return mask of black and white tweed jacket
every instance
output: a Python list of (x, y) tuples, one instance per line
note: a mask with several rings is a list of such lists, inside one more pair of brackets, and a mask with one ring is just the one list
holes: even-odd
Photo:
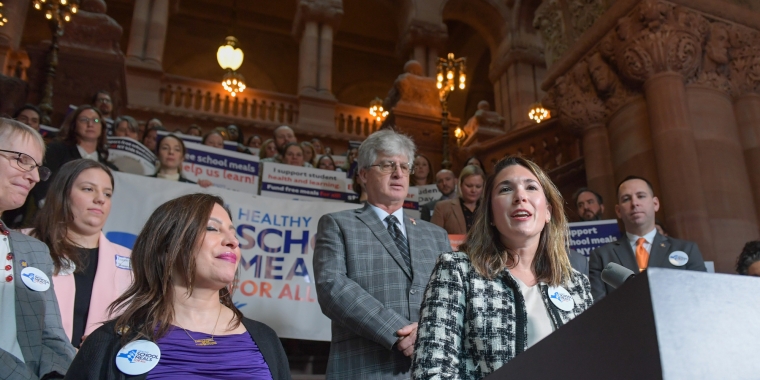
[[(508, 271), (504, 271), (491, 281), (477, 274), (466, 254), (460, 251), (440, 254), (427, 287), (422, 306), (412, 368), (413, 379), (461, 379), (472, 380), (481, 379), (502, 366), (527, 349), (527, 317), (524, 299), (515, 280)], [(573, 297), (574, 305), (572, 311), (563, 311), (550, 302), (547, 283), (539, 283), (544, 302), (556, 330), (591, 306), (593, 302), (587, 277), (574, 270), (571, 279), (562, 285)]]

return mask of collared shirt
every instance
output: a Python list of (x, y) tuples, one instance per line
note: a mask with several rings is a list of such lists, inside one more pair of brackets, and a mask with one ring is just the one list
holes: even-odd
[(457, 198), (458, 196), (456, 188), (449, 194), (447, 195), (442, 195), (440, 198), (440, 200), (447, 200)]
[[(18, 263), (7, 259), (10, 252), (9, 236), (0, 234), (0, 256), (2, 264), (2, 278), (0, 278), (0, 309), (0, 342), (0, 349), (10, 353), (17, 357), (21, 362), (25, 361), (18, 342), (17, 335), (16, 316), (15, 309), (16, 305), (15, 296), (15, 277), (10, 281), (6, 281), (7, 276), (15, 276), (13, 266)], [(10, 266), (11, 270), (5, 270), (6, 266)], [(0, 231), (4, 228), (0, 224)]]
[(636, 246), (637, 240), (642, 237), (645, 238), (646, 242), (643, 245), (645, 249), (648, 253), (651, 252), (651, 248), (653, 243), (653, 240), (657, 232), (656, 228), (651, 231), (643, 236), (639, 236), (626, 232), (626, 235), (632, 248), (633, 253), (635, 259)]
[(88, 159), (93, 160), (97, 162), (99, 162), (99, 158), (97, 150), (93, 151), (93, 153), (87, 153), (84, 148), (83, 148), (79, 145), (77, 145), (77, 148), (80, 154), (83, 159)]
[[(406, 231), (405, 225), (403, 221), (404, 219), (403, 208), (400, 208), (391, 214), (395, 216), (399, 223), (398, 224), (400, 229), (402, 233), (405, 237), (407, 236)], [(388, 228), (385, 218), (390, 214), (383, 210), (375, 206), (368, 202), (368, 203), (377, 216), (379, 217), (383, 224), (386, 229)]]

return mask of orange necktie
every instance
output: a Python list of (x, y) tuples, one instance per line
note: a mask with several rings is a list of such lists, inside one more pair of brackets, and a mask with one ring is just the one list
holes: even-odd
[(646, 269), (648, 264), (649, 254), (644, 246), (646, 239), (642, 237), (637, 240), (636, 247), (636, 251), (635, 253), (637, 263), (641, 272)]

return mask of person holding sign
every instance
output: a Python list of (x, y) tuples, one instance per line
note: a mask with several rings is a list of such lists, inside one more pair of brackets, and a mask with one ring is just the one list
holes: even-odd
[(701, 271), (707, 270), (701, 253), (696, 243), (664, 236), (657, 232), (655, 224), (655, 214), (659, 209), (659, 199), (654, 195), (651, 183), (643, 177), (629, 176), (618, 185), (617, 192), (618, 202), (615, 208), (618, 218), (622, 219), (626, 233), (623, 239), (607, 244), (592, 251), (589, 260), (589, 277), (595, 301), (599, 301), (615, 289), (602, 281), (601, 272), (611, 262), (621, 265), (636, 273), (642, 272), (649, 267), (660, 267)]
[(485, 197), (472, 228), (458, 252), (441, 253), (424, 295), (412, 370), (414, 379), (482, 379), (590, 307), (592, 303), (589, 281), (585, 276), (572, 269), (566, 252), (567, 222), (560, 192), (538, 165), (521, 157), (508, 157), (497, 163), (485, 186)]
[(284, 147), (283, 163), (289, 165), (297, 166), (301, 167), (306, 166), (304, 162), (304, 151), (302, 147), (297, 143), (289, 143)]
[(434, 183), (434, 177), (430, 160), (426, 156), (422, 155), (417, 155), (414, 161), (414, 165), (415, 171), (413, 175), (410, 179), (410, 186), (422, 186), (429, 185)]
[(320, 218), (314, 254), (314, 268), (318, 301), (324, 314), (332, 320), (332, 340), (328, 363), (326, 378), (331, 380), (380, 379), (408, 379), (416, 335), (422, 293), (439, 252), (449, 250), (450, 243), (444, 230), (432, 224), (404, 216), (402, 206), (408, 193), (409, 177), (413, 172), (414, 144), (407, 136), (386, 129), (371, 134), (359, 147), (358, 158), (359, 176), (368, 196), (364, 207), (325, 215)]
[(132, 255), (134, 282), (124, 294), (111, 304), (109, 311), (120, 316), (98, 328), (87, 338), (68, 371), (66, 379), (122, 379), (126, 376), (144, 375), (148, 378), (281, 379), (290, 379), (288, 360), (276, 333), (265, 324), (245, 318), (233, 304), (231, 290), (237, 276), (241, 253), (234, 226), (221, 198), (207, 194), (190, 194), (166, 202), (155, 210), (136, 239)]
[(102, 164), (89, 160), (79, 159), (68, 163), (62, 167), (50, 187), (45, 204), (38, 214), (32, 229), (28, 231), (29, 235), (39, 239), (49, 247), (54, 266), (53, 277), (64, 329), (73, 347), (79, 348), (83, 339), (108, 319), (107, 306), (125, 291), (132, 281), (130, 266), (130, 250), (109, 241), (102, 231), (111, 211), (111, 199), (114, 189), (114, 179), (109, 169)]
[(449, 200), (441, 201), (436, 204), (431, 221), (433, 223), (445, 229), (451, 235), (464, 235), (471, 227), (476, 213), (481, 201), (483, 192), (483, 186), (486, 180), (485, 175), (479, 167), (472, 165), (464, 167), (460, 174), (458, 189), (459, 197)]
[[(184, 161), (186, 150), (184, 143), (180, 138), (171, 134), (163, 137), (159, 143), (158, 154), (158, 164), (156, 173), (151, 177), (159, 178), (186, 183), (190, 183), (195, 184), (196, 182), (187, 179), (183, 176), (182, 169), (182, 165)], [(210, 180), (200, 179), (197, 184), (204, 188), (214, 185)]]
[[(56, 378), (65, 374), (76, 351), (67, 338), (61, 323), (61, 318), (53, 284), (50, 280), (54, 266), (47, 246), (38, 240), (9, 229), (0, 221), (0, 255), (3, 259), (3, 272), (0, 281), (0, 379), (35, 379), (47, 377)], [(47, 180), (50, 175), (49, 169), (40, 165), (44, 157), (45, 145), (39, 133), (27, 125), (10, 119), (0, 118), (0, 213), (17, 208), (24, 203), (30, 190), (41, 181)]]

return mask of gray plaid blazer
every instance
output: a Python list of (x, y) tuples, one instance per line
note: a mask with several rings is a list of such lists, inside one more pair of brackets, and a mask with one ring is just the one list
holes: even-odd
[(42, 292), (31, 291), (21, 281), (22, 260), (25, 260), (28, 265), (39, 269), (52, 279), (53, 264), (47, 246), (38, 240), (12, 230), (9, 235), (14, 256), (13, 261), (15, 292), (15, 307), (18, 342), (24, 358), (23, 363), (10, 353), (0, 350), (0, 379), (37, 379), (52, 373), (58, 373), (63, 377), (74, 357), (75, 350), (64, 331), (52, 281), (49, 290)]
[(332, 320), (332, 342), (328, 362), (327, 379), (410, 379), (411, 360), (395, 348), (397, 330), (419, 320), (419, 312), (423, 294), (438, 255), (451, 249), (447, 234), (443, 229), (427, 222), (403, 217), (412, 260), (412, 274), (407, 268), (391, 236), (367, 203), (363, 208), (324, 215), (319, 221), (314, 258), (314, 267), (318, 300), (323, 313)]

